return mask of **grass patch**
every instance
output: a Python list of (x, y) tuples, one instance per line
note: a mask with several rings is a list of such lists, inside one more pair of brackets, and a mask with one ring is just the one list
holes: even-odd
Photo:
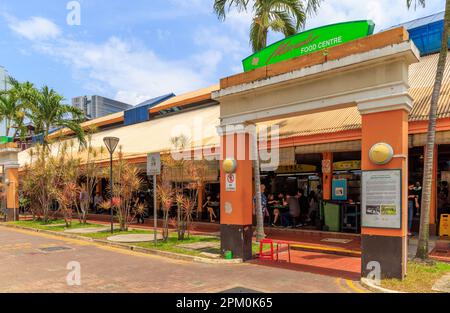
[(69, 229), (85, 228), (98, 227), (104, 227), (103, 225), (93, 224), (85, 223), (87, 224), (82, 224), (77, 220), (73, 220), (71, 227), (67, 228), (65, 224), (64, 220), (57, 219), (59, 220), (52, 220), (46, 223), (39, 221), (24, 221), (8, 222), (7, 224), (43, 230), (59, 231), (63, 231)]
[(439, 262), (433, 265), (426, 265), (413, 262), (409, 262), (408, 265), (407, 275), (406, 279), (402, 281), (396, 279), (382, 280), (382, 287), (394, 290), (412, 293), (427, 293), (434, 292), (432, 288), (436, 281), (440, 279), (443, 276), (450, 272), (450, 264)]
[[(135, 243), (132, 245), (150, 249), (155, 249), (170, 252), (194, 256), (200, 256), (202, 252), (217, 254), (221, 254), (220, 247), (220, 238), (215, 236), (193, 235), (179, 242), (177, 233), (171, 230), (167, 242), (159, 241), (155, 247), (154, 242)], [(217, 243), (216, 247), (210, 247), (200, 250), (187, 249), (179, 246), (179, 245), (190, 244), (194, 243)], [(140, 234), (153, 234), (153, 231), (140, 230), (134, 229), (135, 230), (123, 231), (115, 231), (113, 235)], [(86, 234), (81, 234), (83, 236), (95, 239), (105, 239), (111, 236), (110, 232), (105, 231), (105, 232)], [(253, 243), (252, 247), (253, 253), (259, 252), (259, 244)]]
[[(190, 238), (182, 241), (178, 241), (178, 237), (176, 231), (171, 231), (167, 242), (158, 241), (157, 247), (153, 242), (135, 243), (134, 245), (146, 248), (159, 250), (195, 256), (200, 256), (202, 252), (221, 254), (220, 247), (220, 238), (215, 236), (193, 235), (191, 234)], [(44, 223), (41, 221), (26, 221), (8, 222), (7, 224), (36, 229), (61, 232), (66, 230), (65, 224), (64, 220), (59, 219)], [(200, 250), (187, 249), (179, 246), (185, 244), (201, 243), (202, 242), (208, 242), (217, 243), (217, 247), (207, 248)], [(112, 235), (110, 231), (84, 234), (79, 234), (77, 235), (96, 239), (105, 240)], [(131, 229), (128, 231), (123, 231), (115, 230), (113, 235), (140, 234), (153, 234), (153, 231), (136, 229)], [(93, 224), (80, 224), (78, 220), (74, 220), (70, 229), (98, 227), (106, 227), (105, 225)], [(253, 254), (259, 253), (259, 244), (254, 242), (252, 244), (252, 250)]]

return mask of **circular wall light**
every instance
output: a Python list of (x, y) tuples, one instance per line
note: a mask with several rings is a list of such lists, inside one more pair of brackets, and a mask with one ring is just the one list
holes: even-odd
[(223, 161), (223, 171), (224, 169), (225, 173), (230, 174), (235, 172), (237, 167), (237, 164), (236, 160), (231, 158), (228, 158)]
[(394, 156), (394, 152), (392, 146), (386, 143), (378, 143), (374, 145), (373, 145), (369, 152), (369, 159), (375, 164), (380, 165), (384, 165), (390, 162)]

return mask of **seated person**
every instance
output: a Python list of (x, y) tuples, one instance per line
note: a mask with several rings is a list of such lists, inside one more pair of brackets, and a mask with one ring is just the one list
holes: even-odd
[(280, 218), (280, 213), (279, 209), (274, 206), (277, 206), (279, 201), (275, 200), (275, 196), (273, 194), (269, 194), (268, 199), (267, 205), (268, 207), (269, 213), (272, 212), (273, 217), (273, 221), (272, 226), (276, 227), (276, 223)]
[(214, 220), (218, 218), (217, 217), (214, 211), (211, 198), (212, 198), (211, 195), (208, 195), (206, 199), (206, 201), (203, 206), (204, 209), (205, 207), (208, 213), (210, 222), (213, 223), (216, 221)]

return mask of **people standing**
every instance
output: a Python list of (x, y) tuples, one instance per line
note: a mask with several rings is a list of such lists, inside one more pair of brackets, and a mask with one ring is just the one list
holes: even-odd
[(414, 214), (414, 208), (418, 209), (419, 206), (418, 201), (418, 197), (415, 193), (415, 189), (414, 191), (415, 186), (414, 184), (410, 184), (408, 188), (408, 236), (412, 236), (412, 226)]
[(299, 189), (297, 193), (298, 200), (301, 214), (301, 218), (300, 225), (298, 226), (303, 226), (303, 225), (306, 221), (308, 218), (309, 209), (309, 205), (308, 200), (305, 194), (303, 189)]
[[(269, 214), (267, 206), (268, 201), (267, 200), (267, 195), (266, 197), (265, 192), (266, 186), (263, 184), (260, 185), (261, 199), (261, 207), (263, 214), (264, 218), (269, 217)], [(253, 199), (253, 213), (254, 225), (256, 221), (256, 195)]]
[(416, 216), (420, 216), (421, 209), (420, 204), (421, 206), (422, 192), (422, 187), (420, 182), (418, 180), (415, 184), (414, 189), (414, 193), (417, 197), (418, 207), (417, 205), (415, 214)]
[(311, 191), (309, 195), (308, 196), (308, 206), (309, 204), (308, 213), (307, 223), (312, 223), (314, 224), (319, 208), (317, 197), (314, 191)]
[(99, 192), (97, 192), (94, 198), (94, 210), (96, 214), (98, 214), (100, 210), (100, 206), (103, 201), (103, 197), (101, 196)]
[(301, 212), (297, 195), (292, 194), (288, 196), (287, 201), (289, 209), (289, 211), (285, 212), (282, 216), (282, 220), (283, 226), (288, 227), (294, 227), (296, 226), (301, 214)]

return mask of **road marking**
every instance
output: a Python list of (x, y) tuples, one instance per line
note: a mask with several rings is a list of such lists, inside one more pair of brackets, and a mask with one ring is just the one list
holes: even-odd
[(15, 232), (33, 236), (38, 236), (44, 238), (61, 241), (68, 243), (72, 243), (76, 245), (85, 246), (91, 245), (90, 244), (90, 243), (80, 240), (72, 238), (62, 237), (55, 235), (38, 232), (32, 230), (28, 230), (13, 228), (7, 228), (10, 230)]
[(343, 280), (340, 278), (336, 278), (335, 282), (336, 284), (342, 292), (347, 293), (349, 293), (349, 291), (346, 287), (345, 289), (341, 282)]
[[(33, 236), (38, 236), (44, 238), (61, 241), (67, 243), (71, 243), (76, 245), (85, 246), (93, 246), (100, 249), (112, 252), (141, 257), (151, 258), (153, 259), (158, 258), (175, 263), (182, 264), (187, 264), (192, 263), (189, 261), (175, 259), (171, 259), (163, 256), (153, 255), (127, 249), (124, 249), (110, 246), (106, 246), (98, 243), (92, 242), (86, 242), (79, 239), (60, 237), (57, 235), (48, 234), (39, 232), (36, 232), (32, 230), (28, 230), (13, 228), (7, 228), (10, 230), (15, 232)], [(46, 244), (50, 247), (57, 244)]]
[(353, 281), (349, 280), (345, 280), (346, 283), (348, 287), (357, 293), (366, 293), (368, 292), (356, 286), (355, 285)]
[(353, 293), (368, 293), (368, 291), (361, 288), (355, 285), (355, 283), (351, 280), (340, 278), (336, 278), (335, 282), (339, 289), (346, 293), (352, 292)]

